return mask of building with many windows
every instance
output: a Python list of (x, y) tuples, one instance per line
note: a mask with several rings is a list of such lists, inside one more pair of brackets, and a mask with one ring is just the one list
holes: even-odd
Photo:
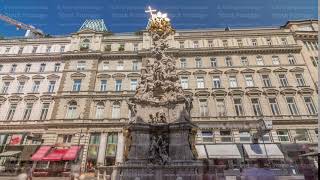
[[(176, 58), (177, 73), (180, 78), (182, 87), (187, 95), (193, 95), (192, 121), (199, 127), (196, 140), (200, 158), (212, 158), (212, 164), (225, 164), (232, 165), (249, 164), (257, 159), (270, 159), (277, 163), (283, 162), (300, 163), (299, 155), (314, 151), (318, 141), (317, 116), (317, 106), (318, 96), (317, 85), (318, 45), (317, 41), (318, 25), (313, 19), (304, 21), (289, 21), (285, 26), (274, 28), (188, 30), (178, 30), (170, 40), (169, 53)], [(17, 161), (24, 163), (39, 161), (57, 163), (57, 159), (53, 162), (52, 157), (59, 152), (67, 154), (59, 158), (64, 162), (77, 159), (83, 171), (91, 171), (96, 165), (112, 165), (123, 161), (125, 140), (123, 127), (128, 123), (129, 112), (127, 100), (134, 95), (140, 76), (140, 71), (151, 56), (151, 39), (147, 32), (110, 34), (102, 21), (87, 20), (78, 32), (66, 36), (34, 39), (12, 38), (0, 40), (0, 144), (2, 153), (16, 151)], [(272, 130), (256, 138), (257, 128), (253, 125), (259, 120), (272, 121)], [(254, 141), (264, 144), (267, 152), (259, 158), (249, 153), (248, 146)], [(231, 157), (224, 153), (221, 147), (229, 147), (229, 151), (240, 156)], [(44, 147), (43, 155), (39, 154), (39, 146)], [(68, 155), (69, 151), (76, 152), (77, 156)], [(51, 165), (39, 163), (45, 167)], [(71, 151), (78, 146), (82, 148)]]

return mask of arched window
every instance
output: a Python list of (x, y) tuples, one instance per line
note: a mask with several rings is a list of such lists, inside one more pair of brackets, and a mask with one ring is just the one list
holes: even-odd
[(112, 108), (112, 118), (116, 119), (120, 118), (120, 102), (114, 102)]
[(104, 103), (100, 102), (98, 103), (97, 103), (96, 107), (96, 111), (95, 118), (98, 119), (103, 119), (104, 117), (104, 112), (105, 108)]
[(73, 101), (72, 101), (70, 102), (69, 102), (67, 110), (66, 118), (68, 119), (72, 119), (77, 118), (76, 116), (77, 106), (77, 102)]

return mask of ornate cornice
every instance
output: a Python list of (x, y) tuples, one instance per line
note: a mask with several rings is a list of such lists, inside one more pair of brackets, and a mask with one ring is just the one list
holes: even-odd
[(61, 55), (60, 53), (58, 54), (26, 54), (20, 55), (16, 54), (4, 55), (2, 54), (0, 57), (0, 62), (17, 62), (21, 61), (24, 62), (41, 61), (60, 61), (61, 59)]

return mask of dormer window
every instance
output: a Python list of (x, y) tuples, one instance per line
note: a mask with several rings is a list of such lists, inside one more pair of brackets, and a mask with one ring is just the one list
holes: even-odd
[(81, 43), (80, 48), (81, 52), (83, 50), (88, 50), (90, 45), (90, 40), (86, 38), (87, 39), (84, 39)]

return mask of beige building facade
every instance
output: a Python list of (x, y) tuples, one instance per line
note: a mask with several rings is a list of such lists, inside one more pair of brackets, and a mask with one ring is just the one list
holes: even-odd
[[(33, 144), (66, 147), (73, 145), (82, 145), (79, 161), (83, 170), (89, 171), (91, 165), (112, 165), (122, 162), (125, 139), (123, 127), (128, 123), (129, 111), (127, 104), (128, 99), (133, 96), (140, 77), (140, 71), (151, 57), (151, 39), (147, 32), (113, 34), (86, 28), (67, 36), (36, 39), (13, 38), (0, 40), (0, 129), (2, 153), (10, 146), (21, 146), (21, 152), (25, 146)], [(290, 21), (282, 27), (273, 28), (191, 30), (178, 30), (170, 40), (169, 53), (176, 58), (176, 65), (181, 84), (186, 93), (193, 96), (192, 121), (199, 127), (197, 135), (197, 144), (202, 145), (227, 144), (250, 144), (257, 129), (254, 125), (259, 119), (272, 121), (272, 130), (264, 135), (258, 142), (275, 144), (283, 150), (281, 145), (301, 144), (309, 147), (304, 152), (314, 151), (318, 141), (317, 117), (318, 113), (317, 68), (318, 63), (317, 44), (318, 21)], [(21, 140), (14, 144), (12, 138), (21, 135)], [(36, 136), (41, 138), (40, 143), (29, 139)]]

